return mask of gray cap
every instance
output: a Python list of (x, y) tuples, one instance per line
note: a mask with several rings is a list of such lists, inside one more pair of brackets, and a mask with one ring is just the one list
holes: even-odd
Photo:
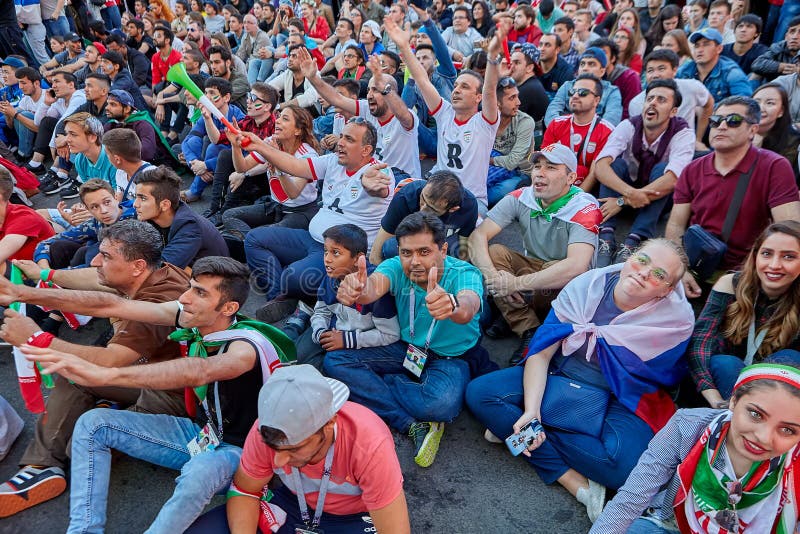
[(261, 388), (258, 399), (258, 425), (279, 429), (287, 436), (285, 445), (290, 446), (297, 445), (321, 429), (337, 412), (347, 400), (349, 396), (349, 389), (345, 384), (331, 378), (324, 377), (317, 369), (310, 365), (301, 364), (278, 368)]
[(570, 172), (576, 172), (578, 164), (574, 151), (562, 144), (556, 143), (542, 148), (541, 150), (532, 154), (530, 161), (535, 162), (539, 157), (543, 157), (552, 163), (563, 164), (567, 167)]

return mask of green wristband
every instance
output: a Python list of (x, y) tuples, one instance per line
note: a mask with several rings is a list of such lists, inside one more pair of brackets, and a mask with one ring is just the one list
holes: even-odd
[(48, 279), (52, 270), (52, 269), (47, 268), (49, 269), (42, 269), (40, 272), (40, 278), (42, 282), (48, 282)]

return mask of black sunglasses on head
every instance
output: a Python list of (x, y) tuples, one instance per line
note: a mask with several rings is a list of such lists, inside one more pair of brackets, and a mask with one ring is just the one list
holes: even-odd
[(724, 122), (731, 128), (739, 128), (744, 122), (750, 123), (747, 118), (737, 113), (733, 113), (725, 116), (716, 114), (709, 117), (709, 125), (713, 128), (717, 128)]

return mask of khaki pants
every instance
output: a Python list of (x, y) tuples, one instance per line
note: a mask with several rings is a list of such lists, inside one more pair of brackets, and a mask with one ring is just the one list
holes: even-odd
[(68, 462), (71, 439), (75, 424), (80, 416), (94, 408), (97, 399), (106, 399), (126, 405), (132, 405), (130, 409), (139, 412), (185, 416), (184, 392), (144, 390), (111, 387), (87, 388), (74, 384), (56, 374), (54, 378), (55, 386), (51, 391), (46, 406), (47, 410), (37, 421), (33, 443), (28, 446), (21, 460), (21, 465), (38, 465), (65, 468)]
[[(495, 303), (514, 333), (521, 337), (528, 330), (541, 325), (540, 317), (544, 318), (549, 312), (551, 303), (559, 293), (559, 289), (546, 289), (534, 291), (524, 292), (525, 304), (513, 304), (502, 298), (496, 298)], [(545, 262), (536, 258), (526, 256), (499, 244), (492, 244), (489, 248), (489, 255), (494, 267), (498, 270), (508, 272), (516, 276), (531, 274), (542, 270), (557, 262)]]

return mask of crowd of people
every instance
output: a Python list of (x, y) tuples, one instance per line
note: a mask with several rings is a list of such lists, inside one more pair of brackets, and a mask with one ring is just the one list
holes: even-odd
[[(800, 42), (800, 4), (794, 1), (618, 0), (333, 1), (169, 0), (17, 0), (0, 4), (0, 304), (27, 303), (23, 312), (7, 308), (0, 336), (54, 382), (16, 474), (0, 486), (0, 518), (13, 515), (70, 490), (69, 533), (104, 531), (113, 450), (180, 472), (173, 491), (147, 532), (410, 532), (411, 526), (394, 436), (408, 436), (418, 467), (432, 466), (447, 425), (468, 407), (492, 444), (524, 439), (522, 455), (546, 484), (558, 483), (585, 506), (594, 533), (794, 532), (800, 524)], [(24, 422), (0, 396), (0, 459), (19, 435)], [(91, 344), (68, 342), (62, 334), (94, 318), (108, 318), (104, 333)], [(514, 354), (489, 356), (482, 337), (519, 339)], [(203, 513), (214, 495), (227, 492), (227, 505)], [(241, 314), (249, 296), (260, 300), (254, 319)], [(510, 226), (522, 245), (494, 238)], [(44, 208), (40, 199), (61, 196), (56, 208)]]

